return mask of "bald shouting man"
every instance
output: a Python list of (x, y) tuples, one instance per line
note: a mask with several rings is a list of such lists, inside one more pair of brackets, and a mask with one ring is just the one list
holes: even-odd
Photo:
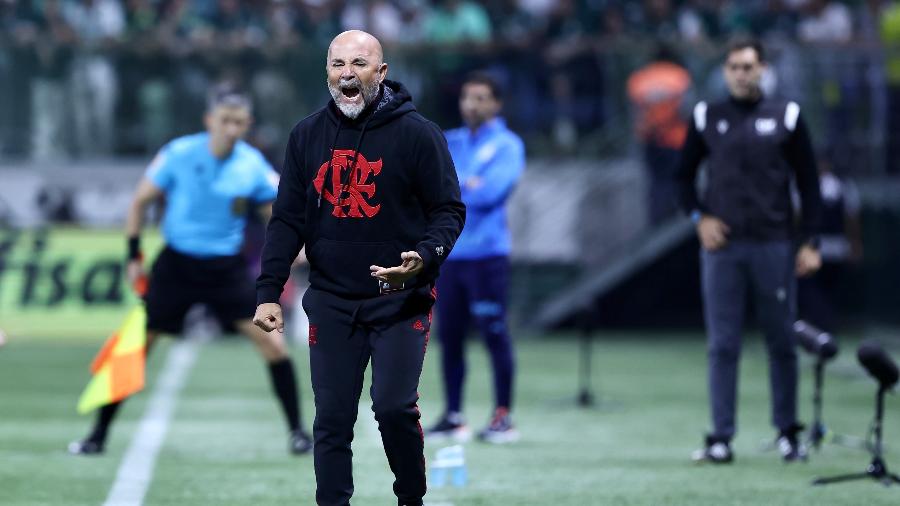
[(435, 279), (463, 227), (465, 216), (456, 172), (441, 130), (417, 112), (404, 85), (385, 79), (388, 71), (379, 41), (363, 31), (348, 31), (337, 36), (329, 47), (326, 64), (328, 88), (333, 99), (325, 107), (298, 123), (290, 134), (278, 193), (268, 227), (261, 274), (257, 282), (257, 309), (254, 322), (264, 330), (283, 329), (282, 309), (277, 302), (297, 252), (305, 245), (311, 269), (310, 286), (302, 301), (309, 318), (310, 365), (316, 412), (313, 430), (318, 506), (347, 506), (353, 492), (351, 440), (366, 367), (372, 361), (371, 399), (394, 480), (393, 489), (400, 505), (421, 505), (426, 489), (423, 445), (417, 391), (430, 329)]

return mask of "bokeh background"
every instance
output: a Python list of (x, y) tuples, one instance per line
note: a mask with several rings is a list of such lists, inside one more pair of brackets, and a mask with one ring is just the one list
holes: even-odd
[[(861, 338), (877, 337), (897, 357), (900, 344), (900, 61), (900, 2), (884, 0), (248, 0), (0, 0), (0, 325), (7, 342), (0, 350), (0, 504), (95, 504), (103, 501), (146, 401), (140, 396), (128, 405), (107, 457), (81, 462), (63, 455), (65, 444), (88, 426), (73, 410), (91, 356), (136, 300), (122, 280), (125, 243), (121, 229), (134, 186), (155, 152), (171, 138), (201, 130), (207, 88), (223, 78), (241, 83), (254, 96), (255, 125), (249, 138), (278, 169), (290, 126), (325, 104), (324, 57), (330, 39), (344, 29), (366, 29), (383, 41), (390, 77), (407, 85), (420, 111), (446, 130), (461, 124), (456, 97), (465, 74), (476, 69), (490, 72), (505, 88), (503, 117), (526, 142), (528, 167), (508, 207), (514, 242), (511, 323), (519, 350), (517, 421), (525, 434), (520, 446), (507, 448), (467, 447), (471, 478), (468, 487), (433, 489), (429, 504), (896, 504), (897, 494), (868, 483), (813, 490), (807, 484), (814, 475), (863, 469), (868, 457), (859, 449), (827, 447), (807, 464), (785, 468), (759, 445), (774, 435), (768, 426), (765, 357), (754, 325), (748, 325), (741, 388), (742, 433), (736, 447), (739, 463), (728, 469), (694, 469), (687, 460), (706, 428), (705, 367), (697, 252), (692, 225), (671, 206), (671, 160), (694, 102), (726, 95), (720, 68), (727, 39), (744, 33), (761, 37), (769, 54), (765, 91), (798, 101), (812, 133), (820, 166), (838, 182), (839, 210), (830, 233), (845, 246), (800, 302), (805, 316), (835, 333), (844, 350), (829, 371), (826, 410), (837, 432), (866, 437), (874, 386), (855, 362), (853, 350)], [(211, 336), (182, 396), (146, 500), (148, 504), (311, 504), (311, 464), (283, 456), (276, 414), (250, 346), (215, 329), (199, 307), (191, 334)], [(377, 436), (363, 420), (357, 434), (359, 504), (390, 504), (389, 480)], [(467, 410), (475, 424), (487, 419), (491, 397), (483, 348), (473, 333)], [(428, 424), (441, 412), (437, 346), (433, 346), (423, 376), (423, 414)], [(900, 448), (900, 407), (889, 397), (885, 432), (890, 448)], [(254, 262), (264, 233), (259, 222), (248, 229), (246, 255)], [(290, 323), (300, 363), (305, 355), (302, 325)], [(806, 374), (800, 396), (809, 421), (810, 378)], [(150, 252), (161, 242), (152, 228), (144, 236)], [(593, 393), (594, 406), (578, 406), (576, 396)], [(311, 419), (308, 381), (303, 384), (307, 421)]]

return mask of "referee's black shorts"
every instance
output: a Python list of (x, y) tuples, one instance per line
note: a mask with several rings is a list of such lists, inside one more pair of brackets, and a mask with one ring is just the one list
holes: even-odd
[(151, 270), (148, 290), (145, 297), (148, 329), (177, 335), (181, 332), (184, 318), (191, 306), (198, 303), (207, 304), (225, 330), (234, 331), (234, 322), (253, 318), (256, 302), (255, 287), (251, 279), (246, 261), (240, 255), (221, 257), (203, 258), (186, 255), (167, 247), (158, 256)]

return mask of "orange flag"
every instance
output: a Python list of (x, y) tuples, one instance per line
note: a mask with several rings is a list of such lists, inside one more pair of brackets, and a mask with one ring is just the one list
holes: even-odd
[(128, 396), (141, 390), (144, 385), (146, 330), (146, 313), (143, 304), (139, 304), (129, 312), (121, 327), (109, 337), (91, 364), (90, 369), (93, 376), (79, 399), (77, 409), (79, 413), (84, 414), (104, 405), (121, 400)]

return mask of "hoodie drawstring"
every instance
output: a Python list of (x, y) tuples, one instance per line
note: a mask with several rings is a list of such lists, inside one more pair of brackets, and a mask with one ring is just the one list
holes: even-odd
[[(349, 188), (352, 176), (352, 174), (358, 165), (357, 161), (360, 148), (369, 123), (374, 115), (374, 110), (363, 123), (360, 134), (353, 152), (351, 164), (347, 173), (346, 182), (342, 174), (340, 181), (340, 187), (335, 189), (338, 201), (336, 206), (341, 204), (341, 197), (345, 188)], [(321, 205), (322, 195), (324, 194), (328, 178), (329, 172), (333, 170), (334, 153), (341, 127), (341, 121), (339, 120), (335, 136), (330, 149), (330, 158), (328, 166), (324, 175), (322, 189), (319, 193), (317, 204), (317, 208), (321, 209)]]
[(339, 120), (334, 138), (330, 148), (330, 156), (326, 170), (324, 175), (322, 188), (319, 194), (317, 202), (317, 208), (321, 208), (321, 204), (322, 196), (325, 190), (325, 183), (327, 182), (329, 173), (333, 167), (334, 157), (334, 153), (339, 134), (341, 130), (341, 121)]
[(344, 181), (342, 176), (340, 191), (342, 195), (345, 187), (349, 187), (352, 175), (353, 172), (358, 165), (357, 161), (360, 148), (369, 123), (374, 115), (374, 111), (366, 120), (363, 124), (362, 128), (352, 155), (352, 161), (348, 171), (346, 184)]

